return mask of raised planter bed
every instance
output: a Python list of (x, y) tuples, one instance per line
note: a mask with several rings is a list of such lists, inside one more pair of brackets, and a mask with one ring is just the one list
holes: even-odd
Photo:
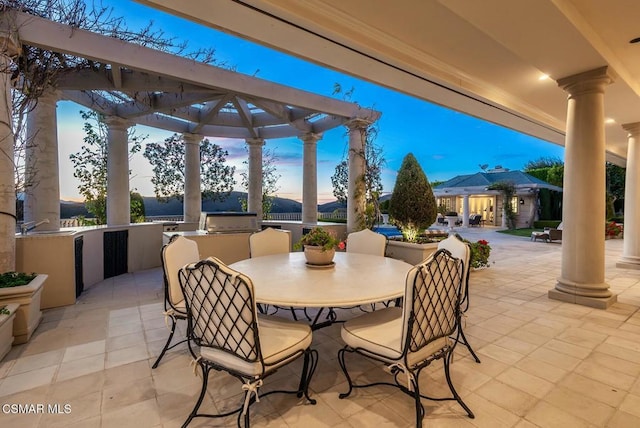
[(13, 328), (16, 312), (19, 306), (17, 303), (10, 303), (12, 304), (0, 305), (0, 309), (3, 308), (10, 313), (0, 313), (0, 362), (10, 350), (14, 340)]
[(45, 274), (38, 274), (29, 284), (21, 286), (5, 288), (0, 288), (0, 307), (11, 303), (15, 303), (19, 305), (15, 315), (13, 326), (14, 345), (19, 344), (26, 343), (30, 338), (42, 319), (41, 304), (41, 297), (44, 283), (48, 276)]

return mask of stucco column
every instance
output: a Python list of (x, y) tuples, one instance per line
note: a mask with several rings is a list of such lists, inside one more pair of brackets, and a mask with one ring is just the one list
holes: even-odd
[(604, 92), (607, 85), (613, 82), (613, 78), (606, 66), (558, 80), (558, 85), (568, 93), (567, 124), (566, 134), (563, 203), (563, 225), (561, 274), (554, 289), (549, 291), (550, 298), (604, 309), (616, 301), (616, 296), (611, 293), (609, 286), (604, 280), (605, 200), (605, 142), (604, 119)]
[(356, 231), (363, 229), (362, 218), (364, 216), (366, 205), (365, 182), (364, 177), (366, 166), (365, 159), (366, 133), (370, 122), (362, 119), (353, 119), (346, 124), (349, 132), (348, 171), (347, 213), (347, 234)]
[(247, 201), (247, 212), (256, 212), (258, 221), (261, 221), (263, 216), (262, 203), (262, 151), (265, 144), (264, 139), (256, 138), (246, 140), (249, 150), (248, 192)]
[(640, 122), (625, 124), (622, 127), (629, 132), (628, 141), (625, 183), (624, 224), (624, 230), (623, 253), (616, 266), (624, 268), (640, 269), (640, 170)]
[(1, 33), (0, 38), (0, 153), (5, 154), (0, 157), (0, 272), (15, 271), (15, 264), (16, 200), (13, 162), (14, 158), (14, 135), (11, 127), (12, 117), (10, 70), (11, 58), (20, 52), (20, 46), (14, 34)]
[(184, 134), (183, 139), (185, 146), (185, 169), (184, 173), (185, 181), (183, 208), (184, 215), (183, 218), (184, 222), (191, 222), (198, 223), (200, 216), (202, 204), (201, 187), (200, 162), (200, 143), (202, 139), (201, 135), (191, 134)]
[(469, 227), (469, 218), (470, 214), (469, 201), (469, 195), (463, 195), (463, 215), (462, 213), (463, 219), (462, 226), (465, 227)]
[(40, 222), (48, 219), (49, 223), (38, 226), (39, 231), (60, 230), (60, 195), (56, 106), (59, 95), (54, 91), (46, 91), (38, 99), (33, 109), (27, 113), (27, 144), (25, 160), (25, 185), (24, 222)]
[(124, 119), (116, 117), (108, 117), (103, 120), (108, 126), (107, 182), (107, 225), (126, 225), (130, 224), (130, 204), (129, 179), (128, 127), (133, 125)]
[(309, 133), (302, 136), (303, 146), (303, 171), (302, 204), (302, 222), (316, 224), (318, 215), (317, 204), (317, 141), (323, 136), (320, 134)]

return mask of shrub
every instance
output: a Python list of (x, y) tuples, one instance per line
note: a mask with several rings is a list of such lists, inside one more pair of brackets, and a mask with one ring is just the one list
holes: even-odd
[(433, 192), (425, 174), (413, 154), (409, 153), (405, 156), (398, 174), (392, 195), (389, 202), (389, 213), (401, 230), (407, 240), (412, 241), (416, 239), (419, 230), (429, 227), (436, 220), (436, 202)]
[(36, 273), (26, 274), (27, 273), (7, 272), (0, 275), (0, 288), (4, 288), (15, 287), (29, 284), (37, 275)]

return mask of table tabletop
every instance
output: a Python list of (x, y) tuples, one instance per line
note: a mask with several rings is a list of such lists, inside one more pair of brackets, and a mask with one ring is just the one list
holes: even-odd
[(233, 263), (230, 267), (248, 276), (253, 281), (255, 298), (258, 303), (290, 307), (330, 307), (353, 306), (391, 300), (404, 295), (406, 275), (412, 266), (406, 262), (385, 257), (355, 253), (337, 252), (334, 258), (334, 266), (327, 268), (307, 267), (303, 252), (289, 253), (252, 258)]

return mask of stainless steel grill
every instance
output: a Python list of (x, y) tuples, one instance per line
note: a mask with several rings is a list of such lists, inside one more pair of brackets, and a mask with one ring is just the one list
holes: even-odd
[(202, 212), (200, 218), (199, 225), (199, 229), (204, 230), (208, 233), (212, 234), (217, 233), (231, 233), (254, 232), (259, 230), (258, 222), (256, 213), (221, 212)]

